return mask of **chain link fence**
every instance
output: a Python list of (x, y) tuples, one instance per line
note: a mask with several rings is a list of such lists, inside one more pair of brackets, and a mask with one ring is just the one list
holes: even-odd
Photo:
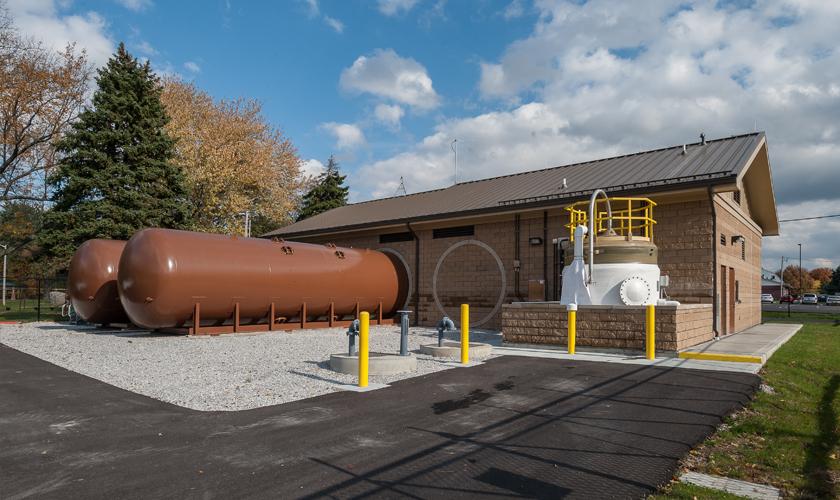
[(67, 276), (44, 277), (40, 276), (7, 276), (5, 282), (5, 290), (0, 292), (1, 301), (0, 306), (0, 320), (7, 321), (47, 321), (74, 320), (67, 296)]

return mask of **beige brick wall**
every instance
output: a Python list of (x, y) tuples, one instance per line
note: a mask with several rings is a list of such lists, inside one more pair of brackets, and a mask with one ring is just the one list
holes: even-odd
[[(580, 306), (577, 313), (576, 334), (576, 345), (583, 346), (629, 349), (645, 349), (646, 312), (644, 307), (632, 306)], [(503, 306), (502, 331), (505, 342), (522, 344), (567, 345), (568, 314), (564, 306), (554, 303), (516, 303)], [(655, 309), (655, 341), (657, 350), (676, 351), (710, 340), (714, 337), (712, 326), (712, 307), (709, 303), (696, 305), (662, 306)]]
[[(755, 325), (761, 323), (761, 307), (760, 303), (761, 285), (761, 232), (755, 225), (749, 222), (743, 209), (734, 202), (730, 193), (716, 196), (717, 224), (717, 233), (715, 243), (718, 249), (716, 271), (718, 275), (718, 290), (720, 301), (727, 300), (722, 294), (724, 288), (722, 283), (723, 273), (721, 266), (725, 266), (727, 279), (729, 282), (729, 274), (733, 273), (738, 285), (738, 295), (734, 309), (734, 329), (729, 328), (729, 322), (720, 325), (720, 334), (738, 332)], [(741, 244), (732, 242), (732, 237), (738, 235), (745, 236), (743, 255)], [(722, 307), (720, 313), (721, 323), (724, 322)], [(721, 245), (721, 234), (724, 238), (726, 245)], [(726, 315), (731, 314), (727, 307)], [(727, 285), (727, 296), (730, 289)], [(746, 205), (745, 199), (741, 202)]]
[[(520, 261), (519, 292), (517, 296), (514, 266), (515, 254), (514, 215), (499, 216), (488, 222), (475, 223), (475, 236), (433, 239), (431, 228), (415, 229), (420, 241), (420, 265), (419, 296), (413, 289), (409, 309), (418, 308), (420, 324), (434, 325), (444, 313), (458, 322), (460, 302), (471, 303), (471, 321), (473, 325), (493, 329), (501, 328), (501, 310), (497, 307), (499, 296), (503, 294), (502, 304), (527, 300), (529, 280), (545, 280), (549, 300), (555, 299), (553, 275), (555, 263), (551, 239), (568, 236), (566, 211), (559, 207), (548, 210), (547, 238), (542, 245), (529, 245), (529, 239), (533, 237), (543, 238), (543, 214), (540, 210), (522, 214), (520, 224)], [(654, 209), (655, 226), (654, 240), (659, 249), (659, 263), (663, 273), (670, 276), (671, 283), (667, 291), (670, 297), (686, 304), (712, 304), (714, 297), (712, 280), (719, 267), (713, 263), (712, 244), (718, 244), (719, 235), (712, 235), (712, 207), (708, 199), (694, 201), (662, 202)], [(748, 234), (748, 260), (740, 262), (740, 251), (728, 246), (721, 251), (720, 262), (733, 267), (740, 284), (741, 304), (737, 305), (736, 329), (739, 330), (760, 322), (760, 237), (745, 230), (719, 210), (718, 232)], [(415, 241), (380, 244), (378, 234), (350, 234), (300, 240), (360, 248), (389, 249), (400, 254), (408, 265), (413, 285), (416, 266)], [(460, 246), (441, 258), (447, 250), (465, 240), (476, 240), (492, 248), (492, 253), (477, 245)], [(439, 263), (437, 294), (442, 310), (436, 305), (433, 287), (434, 272)], [(405, 226), (380, 231), (386, 233), (406, 231)], [(502, 262), (502, 273), (493, 254)], [(544, 249), (547, 259), (545, 268), (543, 262)], [(502, 291), (502, 275), (505, 286)]]

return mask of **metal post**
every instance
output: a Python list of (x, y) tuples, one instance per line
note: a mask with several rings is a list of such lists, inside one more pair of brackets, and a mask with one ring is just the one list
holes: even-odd
[(655, 356), (655, 306), (651, 304), (647, 306), (646, 311), (646, 356), (648, 360), (654, 360)]
[(347, 332), (348, 338), (348, 355), (351, 356), (355, 355), (356, 351), (355, 346), (355, 336), (359, 334), (360, 322), (357, 318), (350, 325)]
[(400, 332), (401, 336), (400, 341), (400, 356), (408, 356), (408, 342), (409, 320), (409, 314), (412, 312), (408, 310), (400, 310), (396, 312), (400, 315)]
[(369, 328), (370, 316), (367, 311), (360, 312), (360, 340), (358, 366), (358, 386), (363, 388), (368, 386), (368, 378), (369, 368), (368, 364), (369, 360)]
[(802, 256), (802, 244), (798, 242), (799, 250), (799, 279), (800, 277), (799, 286), (799, 292), (800, 302), (802, 301), (803, 283), (803, 279)]
[(7, 245), (2, 245), (4, 250), (3, 261), (3, 265), (2, 288), (2, 305), (5, 309), (6, 303), (6, 285), (7, 263), (7, 256), (6, 252), (7, 248)]
[(576, 320), (577, 304), (567, 304), (568, 318), (568, 338), (567, 340), (568, 352), (571, 356), (575, 354), (576, 342)]
[(37, 278), (37, 298), (36, 317), (36, 321), (40, 321), (41, 317), (41, 278)]
[(469, 360), (469, 304), (462, 304), (461, 307), (461, 364), (468, 364)]

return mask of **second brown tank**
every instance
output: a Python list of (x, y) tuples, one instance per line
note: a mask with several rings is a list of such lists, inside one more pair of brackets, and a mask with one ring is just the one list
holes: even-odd
[(126, 245), (119, 264), (118, 283), (121, 301), (128, 315), (135, 324), (152, 329), (187, 327), (191, 324), (195, 304), (199, 303), (202, 326), (220, 325), (230, 321), (238, 302), (241, 324), (265, 322), (272, 302), (278, 319), (298, 317), (302, 304), (306, 304), (307, 314), (313, 318), (329, 314), (331, 303), (336, 317), (354, 314), (357, 306), (372, 313), (381, 305), (384, 316), (390, 316), (403, 305), (407, 292), (407, 278), (403, 266), (382, 252), (320, 245), (161, 229), (145, 229), (135, 234)]
[(117, 274), (120, 257), (127, 242), (118, 240), (92, 239), (82, 244), (75, 253), (70, 263), (68, 279), (68, 293), (73, 307), (79, 316), (87, 322), (97, 324), (123, 324), (129, 321), (118, 295)]

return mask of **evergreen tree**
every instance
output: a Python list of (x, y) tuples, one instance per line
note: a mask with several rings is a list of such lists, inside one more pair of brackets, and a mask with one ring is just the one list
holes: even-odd
[(169, 120), (160, 101), (161, 87), (148, 62), (142, 64), (127, 52), (122, 42), (116, 53), (98, 73), (96, 80), (98, 88), (94, 94), (91, 107), (82, 112), (70, 131), (57, 146), (62, 157), (57, 170), (49, 179), (54, 204), (46, 214), (39, 239), (46, 257), (60, 266), (64, 265), (83, 241), (93, 238), (127, 239), (136, 231), (145, 227), (181, 228), (187, 225), (188, 214), (185, 188), (181, 170), (172, 163), (175, 143), (163, 128)]
[(833, 273), (831, 279), (824, 287), (824, 292), (831, 294), (836, 294), (840, 293), (840, 266), (838, 266)]
[(302, 204), (297, 217), (297, 222), (326, 211), (346, 205), (348, 196), (349, 188), (343, 185), (347, 175), (340, 175), (338, 167), (338, 163), (332, 154), (328, 160), (325, 172), (319, 175), (315, 185), (304, 195)]

